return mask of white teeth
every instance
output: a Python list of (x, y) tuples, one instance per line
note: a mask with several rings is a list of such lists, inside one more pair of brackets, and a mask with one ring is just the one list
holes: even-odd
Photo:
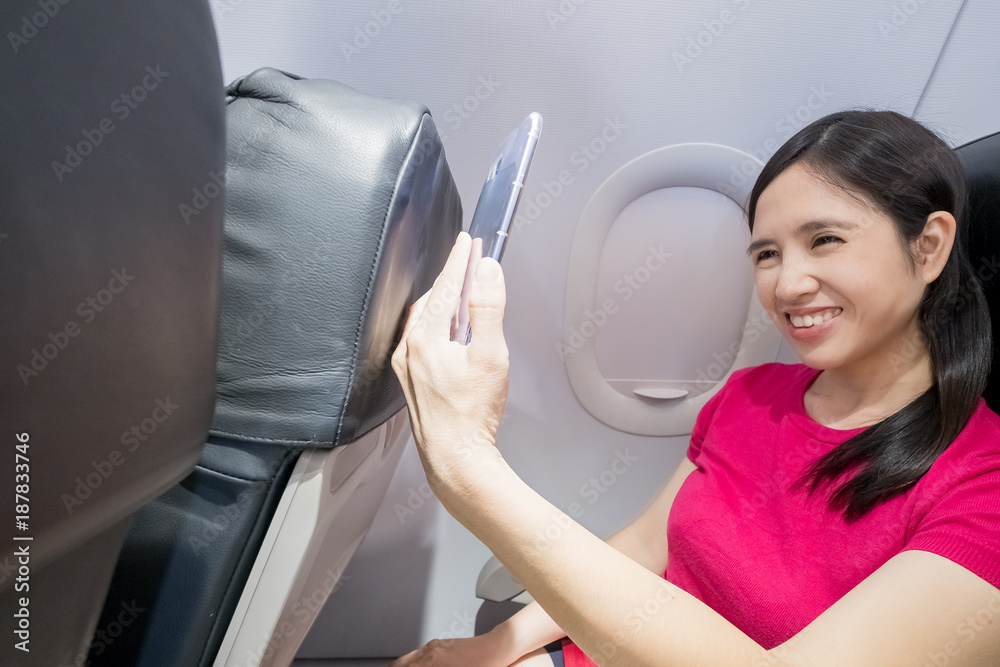
[(838, 307), (824, 310), (811, 315), (799, 316), (790, 316), (790, 320), (795, 327), (802, 328), (806, 328), (827, 321), (840, 314), (842, 310)]

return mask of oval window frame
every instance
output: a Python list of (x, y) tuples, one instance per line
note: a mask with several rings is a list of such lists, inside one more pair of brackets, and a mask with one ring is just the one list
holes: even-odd
[[(681, 143), (660, 148), (635, 158), (614, 172), (595, 192), (584, 208), (574, 234), (568, 271), (564, 328), (563, 357), (572, 390), (585, 409), (602, 422), (625, 432), (653, 436), (673, 436), (690, 434), (699, 411), (736, 370), (777, 360), (781, 336), (762, 307), (753, 286), (739, 350), (731, 366), (712, 388), (694, 396), (658, 400), (624, 394), (610, 385), (599, 369), (593, 337), (584, 338), (582, 344), (570, 345), (568, 322), (584, 321), (588, 310), (595, 308), (598, 271), (602, 248), (608, 233), (620, 213), (634, 200), (652, 191), (674, 187), (695, 187), (713, 190), (728, 197), (744, 210), (757, 175), (764, 166), (756, 157), (732, 147), (710, 143)], [(751, 326), (759, 333), (752, 342), (745, 341)], [(741, 185), (734, 184), (729, 180), (735, 173), (744, 177)], [(753, 168), (749, 175), (744, 170), (749, 163)]]

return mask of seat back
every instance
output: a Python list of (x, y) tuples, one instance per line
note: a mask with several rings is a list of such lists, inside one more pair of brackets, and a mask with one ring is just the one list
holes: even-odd
[[(274, 544), (272, 516), (291, 502), (289, 480), (298, 485), (322, 474), (324, 495), (304, 514), (310, 528), (329, 517), (329, 531), (352, 535), (348, 557), (369, 527), (382, 496), (364, 498), (363, 507), (353, 507), (345, 489), (361, 497), (387, 485), (396, 461), (368, 436), (405, 408), (404, 396), (389, 362), (412, 302), (433, 284), (461, 227), (461, 205), (432, 119), (423, 105), (371, 97), (332, 81), (304, 79), (266, 68), (236, 81), (228, 87), (227, 212), (216, 413), (203, 457), (190, 477), (143, 510), (131, 528), (105, 609), (107, 623), (131, 600), (150, 611), (126, 639), (91, 657), (93, 665), (212, 665), (250, 576)], [(323, 534), (302, 547), (300, 563), (280, 558), (279, 571), (342, 568), (319, 554)], [(261, 656), (271, 639), (254, 635), (261, 648), (253, 657), (232, 648), (234, 664), (268, 664)], [(383, 458), (390, 462), (375, 483), (349, 479), (357, 470), (368, 474)], [(271, 593), (265, 606), (280, 608), (293, 593)], [(321, 449), (342, 455), (309, 469)], [(303, 636), (309, 627), (294, 619)], [(240, 623), (249, 615), (243, 602)], [(343, 512), (333, 518), (330, 505)]]
[[(211, 13), (205, 0), (163, 0), (140, 4), (118, 1), (73, 4), (11, 0), (0, 9), (6, 49), (0, 59), (0, 88), (8, 92), (0, 111), (0, 284), (0, 396), (0, 418), (8, 445), (0, 488), (7, 501), (0, 511), (5, 526), (20, 526), (20, 541), (0, 540), (0, 607), (12, 614), (27, 600), (31, 618), (23, 623), (30, 653), (12, 649), (9, 636), (0, 655), (0, 664), (79, 665), (94, 630), (129, 517), (136, 509), (186, 476), (199, 457), (213, 411), (224, 205), (221, 191), (205, 196), (212, 174), (224, 169), (224, 106), (218, 98), (221, 70)], [(28, 570), (27, 588), (14, 580), (23, 564)], [(14, 433), (24, 440), (15, 453)], [(197, 211), (188, 221), (184, 208)]]
[(992, 410), (1000, 412), (1000, 350), (1000, 262), (1000, 131), (960, 146), (956, 151), (966, 171), (970, 186), (968, 217), (969, 223), (969, 254), (973, 267), (982, 283), (989, 306), (993, 332), (993, 348), (992, 373), (983, 395)]

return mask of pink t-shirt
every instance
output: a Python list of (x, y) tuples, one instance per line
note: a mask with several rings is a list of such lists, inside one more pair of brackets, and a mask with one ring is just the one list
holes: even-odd
[[(827, 499), (832, 487), (821, 486), (810, 500), (805, 489), (792, 493), (788, 489), (810, 463), (863, 429), (839, 430), (820, 425), (804, 411), (804, 392), (821, 371), (799, 364), (770, 363), (734, 372), (724, 387), (706, 403), (697, 418), (687, 455), (696, 466), (677, 493), (668, 520), (668, 565), (664, 577), (711, 607), (767, 650), (784, 643), (894, 555), (913, 548), (945, 556), (1000, 589), (1000, 419), (981, 398), (969, 423), (914, 487), (877, 507), (852, 525), (844, 522), (841, 512), (828, 512)], [(594, 665), (569, 639), (563, 641), (566, 667)], [(849, 470), (838, 482), (852, 477)]]

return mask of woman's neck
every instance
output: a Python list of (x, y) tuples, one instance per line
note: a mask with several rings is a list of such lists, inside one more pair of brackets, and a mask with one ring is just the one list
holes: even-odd
[(806, 410), (815, 421), (832, 428), (848, 429), (877, 423), (905, 406), (929, 388), (933, 382), (929, 352), (918, 329), (902, 339), (896, 349), (863, 359), (849, 365), (824, 370), (811, 385), (804, 398)]

